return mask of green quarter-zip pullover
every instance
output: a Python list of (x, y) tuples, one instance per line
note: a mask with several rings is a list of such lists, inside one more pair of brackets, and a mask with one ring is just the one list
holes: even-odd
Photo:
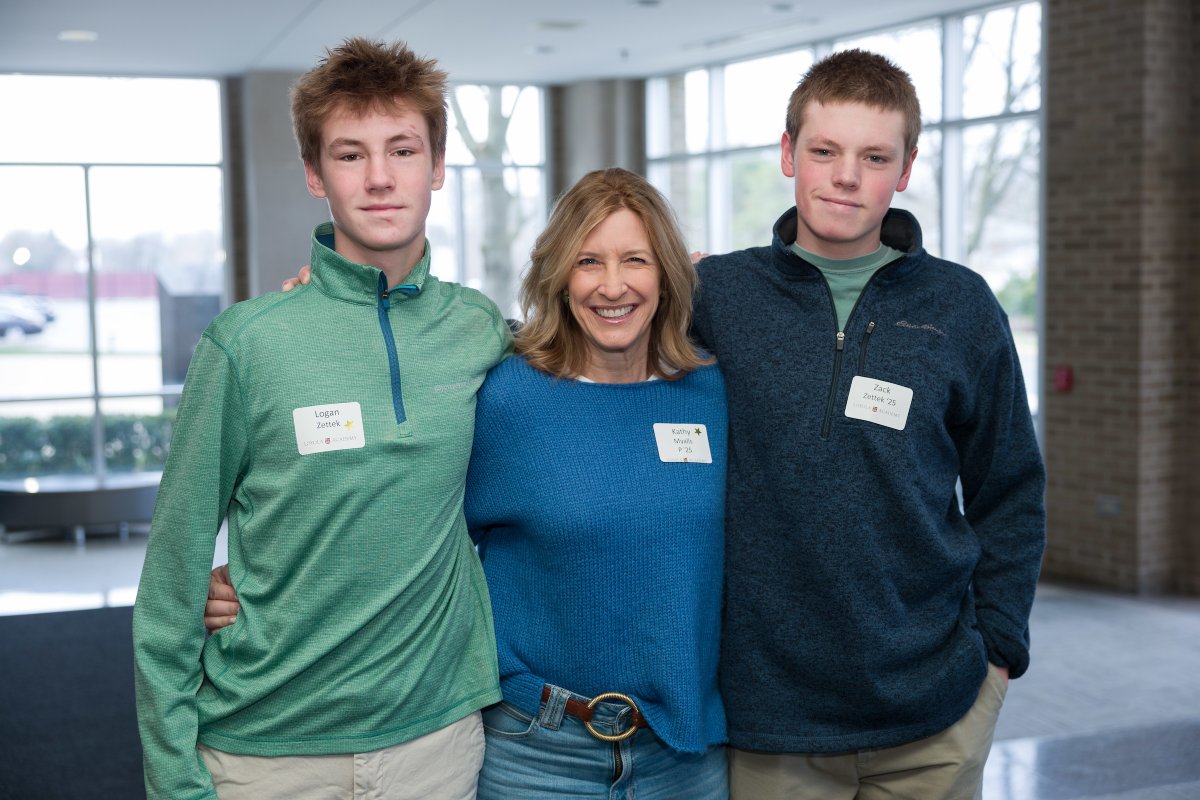
[[(327, 223), (313, 233), (310, 285), (236, 304), (217, 317), (201, 337), (189, 369), (158, 499), (134, 614), (135, 678), (149, 798), (215, 798), (211, 780), (195, 749), (197, 741), (227, 752), (266, 756), (365, 752), (420, 737), (500, 699), (487, 587), (463, 518), (463, 488), (472, 444), (476, 393), (488, 369), (512, 349), (508, 328), (497, 307), (481, 293), (429, 275), (429, 250), (400, 286), (388, 288), (378, 269), (349, 262), (333, 251), (333, 226)], [(235, 623), (206, 639), (201, 619), (217, 530), (227, 517), (230, 574), (242, 607)]]

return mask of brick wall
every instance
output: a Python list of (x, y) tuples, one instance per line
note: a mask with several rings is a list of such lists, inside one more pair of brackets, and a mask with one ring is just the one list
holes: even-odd
[(1190, 19), (1183, 26), (1190, 24), (1190, 40), (1185, 56), (1190, 66), (1189, 84), (1190, 96), (1183, 95), (1190, 104), (1189, 135), (1190, 145), (1179, 148), (1190, 160), (1188, 165), (1191, 194), (1187, 207), (1183, 212), (1187, 218), (1184, 226), (1191, 231), (1185, 270), (1190, 286), (1187, 293), (1190, 357), (1187, 367), (1188, 427), (1189, 435), (1183, 469), (1189, 480), (1185, 490), (1186, 506), (1183, 532), (1179, 539), (1178, 556), (1181, 566), (1177, 582), (1179, 590), (1188, 594), (1200, 596), (1200, 515), (1200, 419), (1196, 415), (1200, 397), (1200, 262), (1196, 259), (1200, 250), (1200, 11), (1193, 2)]
[(1068, 393), (1047, 392), (1043, 406), (1048, 477), (1048, 546), (1044, 573), (1136, 592), (1200, 592), (1199, 530), (1189, 523), (1200, 509), (1195, 399), (1200, 388), (1199, 283), (1193, 265), (1198, 243), (1200, 162), (1196, 49), (1198, 21), (1192, 0), (1049, 0), (1046, 4), (1046, 220), (1045, 347), (1047, 369), (1064, 364), (1073, 367), (1076, 387)]

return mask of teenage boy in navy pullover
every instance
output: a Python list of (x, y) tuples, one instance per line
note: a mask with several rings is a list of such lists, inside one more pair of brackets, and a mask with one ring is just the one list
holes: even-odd
[(907, 188), (921, 122), (917, 97), (908, 75), (877, 54), (845, 50), (816, 63), (792, 94), (781, 144), (783, 173), (794, 180), (796, 205), (776, 222), (772, 245), (703, 259), (694, 331), (723, 367), (730, 406), (730, 449), (727, 506), (726, 606), (720, 671), (731, 745), (731, 792), (734, 800), (976, 797), (1006, 685), (1028, 668), (1028, 619), (1044, 544), (1044, 472), (1008, 320), (983, 280), (967, 268), (932, 257), (923, 248), (920, 228), (912, 214), (889, 208), (894, 192)]

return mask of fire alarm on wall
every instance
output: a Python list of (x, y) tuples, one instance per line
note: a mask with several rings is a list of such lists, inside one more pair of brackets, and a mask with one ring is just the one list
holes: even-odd
[(1058, 365), (1053, 368), (1053, 387), (1056, 392), (1063, 393), (1071, 391), (1073, 387), (1073, 368), (1069, 365)]

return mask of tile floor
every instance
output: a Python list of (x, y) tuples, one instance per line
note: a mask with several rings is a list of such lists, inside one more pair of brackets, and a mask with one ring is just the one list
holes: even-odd
[(1031, 618), (1032, 662), (1030, 672), (1010, 685), (985, 778), (985, 800), (1200, 800), (1200, 599), (1135, 597), (1045, 583), (1039, 587)]
[[(1200, 800), (1200, 599), (1133, 597), (1045, 582), (1039, 589), (1031, 621), (1033, 664), (1027, 675), (1011, 684), (985, 777), (984, 800)], [(125, 542), (115, 535), (90, 535), (82, 544), (53, 538), (0, 541), (0, 615), (128, 604), (133, 601), (146, 543), (144, 530), (135, 529)], [(224, 540), (219, 536), (215, 563), (224, 562)]]

